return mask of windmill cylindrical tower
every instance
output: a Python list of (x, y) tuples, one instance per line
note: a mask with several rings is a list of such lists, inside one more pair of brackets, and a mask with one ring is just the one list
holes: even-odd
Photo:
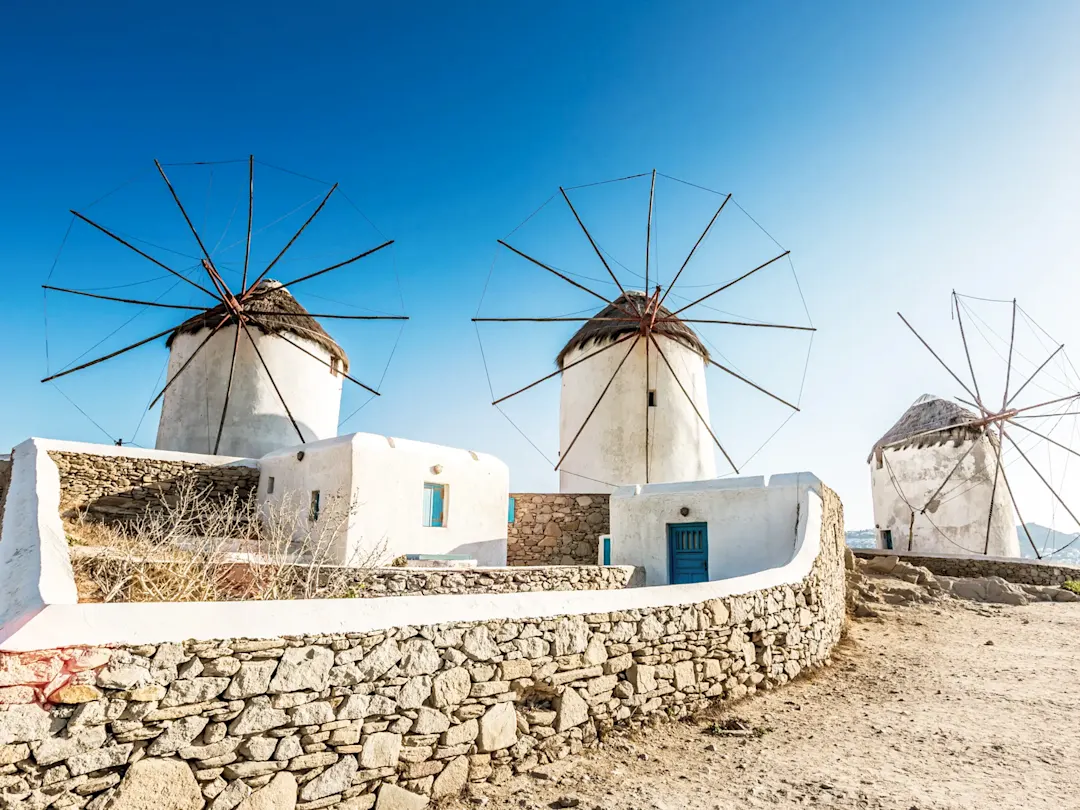
[[(560, 491), (566, 493), (610, 492), (617, 486), (710, 479), (716, 477), (715, 445), (702, 419), (709, 420), (705, 359), (709, 354), (697, 335), (680, 320), (661, 320), (673, 316), (662, 307), (652, 330), (667, 362), (647, 337), (630, 338), (591, 358), (572, 365), (622, 338), (640, 331), (640, 324), (630, 320), (615, 306), (608, 306), (582, 327), (558, 354), (557, 365), (563, 369), (560, 408)], [(614, 304), (624, 307), (645, 307), (646, 295), (630, 290)]]
[(1014, 508), (1005, 481), (999, 476), (995, 487), (998, 438), (991, 428), (968, 424), (979, 420), (974, 413), (950, 401), (928, 394), (919, 398), (874, 446), (869, 461), (878, 547), (913, 552), (1019, 557), (1020, 551)]
[[(156, 441), (157, 449), (213, 454), (227, 391), (229, 395), (218, 454), (251, 458), (301, 443), (293, 419), (307, 442), (337, 436), (343, 376), (349, 362), (343, 350), (281, 284), (265, 279), (243, 303), (243, 310), (263, 327), (249, 321), (246, 332), (233, 321), (219, 330), (196, 355), (188, 367), (180, 370), (211, 332), (229, 314), (222, 304), (185, 322), (167, 339), (170, 350), (167, 380), (177, 379), (165, 392)], [(231, 387), (227, 385), (237, 328), (241, 329)]]

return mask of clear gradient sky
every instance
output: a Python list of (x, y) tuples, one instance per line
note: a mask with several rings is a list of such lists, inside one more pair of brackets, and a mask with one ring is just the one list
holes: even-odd
[[(228, 4), (196, 1), (159, 10), (142, 3), (9, 3), (0, 39), (5, 84), (0, 211), (6, 328), (1, 339), (0, 445), (8, 447), (31, 435), (103, 442), (103, 433), (42, 378), (46, 367), (41, 290), (75, 207), (82, 208), (159, 159), (169, 162), (255, 157), (315, 177), (336, 181), (396, 246), (381, 263), (310, 291), (355, 306), (400, 312), (396, 290), (384, 281), (398, 270), (408, 322), (379, 398), (344, 426), (495, 453), (510, 465), (515, 490), (554, 490), (558, 480), (535, 450), (493, 409), (472, 323), (499, 239), (558, 189), (653, 169), (729, 192), (792, 253), (817, 333), (799, 413), (743, 471), (754, 475), (810, 469), (841, 493), (850, 529), (872, 525), (866, 455), (875, 441), (922, 392), (957, 393), (894, 315), (900, 309), (955, 363), (962, 362), (948, 303), (950, 290), (1020, 302), (1053, 335), (1069, 343), (1080, 293), (1080, 149), (1079, 5), (1073, 2), (694, 3)], [(167, 355), (159, 344), (61, 386), (110, 435), (131, 436)], [(52, 281), (84, 289), (151, 279), (156, 273), (74, 228)], [(150, 174), (94, 208), (115, 227), (170, 248), (185, 237)], [(50, 367), (64, 364), (103, 338), (131, 314), (118, 305), (49, 300)], [(499, 259), (485, 314), (562, 314), (592, 307), (587, 294), (551, 293), (543, 280)], [(490, 333), (497, 389), (546, 374), (568, 330)], [(711, 336), (752, 375), (797, 395), (804, 351), (728, 331)], [(230, 216), (242, 179), (228, 163), (214, 177), (178, 167), (176, 181), (226, 248), (242, 225)], [(783, 413), (754, 405), (718, 382), (711, 391), (713, 425), (750, 450), (775, 428)], [(347, 206), (336, 211), (293, 263), (301, 269), (382, 241)], [(711, 214), (712, 201), (672, 194), (657, 211), (664, 238), (660, 269), (670, 277), (679, 242)], [(604, 271), (564, 229), (565, 217), (520, 234), (555, 262), (596, 278)], [(583, 198), (609, 250), (627, 264), (644, 217), (622, 227), (623, 197)], [(397, 331), (332, 328), (367, 379), (378, 378)], [(553, 390), (517, 407), (514, 418), (552, 456), (557, 449), (557, 383)], [(799, 317), (790, 292), (766, 280), (724, 305), (761, 319)], [(714, 238), (693, 283), (725, 280), (761, 249), (747, 230), (741, 248)], [(320, 185), (259, 169), (262, 211), (286, 211), (317, 193)], [(172, 321), (152, 314), (103, 342), (102, 353), (158, 331)], [(1057, 518), (1029, 481), (1030, 521)], [(255, 254), (270, 258), (288, 234), (277, 228)], [(150, 413), (135, 440), (152, 446), (157, 414)], [(1007, 331), (1001, 312), (986, 304), (981, 315)], [(308, 308), (345, 306), (304, 296)], [(365, 401), (349, 391), (343, 414)], [(164, 292), (151, 284), (126, 291)]]

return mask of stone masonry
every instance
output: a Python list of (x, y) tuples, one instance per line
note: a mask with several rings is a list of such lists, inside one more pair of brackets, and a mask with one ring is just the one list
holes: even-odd
[(616, 727), (637, 726), (653, 717), (683, 717), (713, 701), (736, 700), (757, 690), (774, 687), (827, 662), (843, 628), (845, 585), (842, 509), (835, 494), (824, 489), (821, 551), (809, 574), (799, 583), (698, 603), (536, 619), (419, 625), (374, 632), (289, 638), (205, 640), (112, 649), (72, 649), (0, 656), (0, 808), (87, 808), (91, 810), (286, 810), (423, 808), (478, 781), (500, 782), (591, 746)]
[(556, 590), (605, 590), (638, 587), (644, 585), (644, 569), (630, 566), (567, 565), (563, 566), (549, 566), (467, 569), (376, 568), (357, 571), (357, 576), (361, 586), (354, 595), (361, 597), (377, 597), (399, 595), (423, 595), (485, 593), (517, 593)]
[(610, 531), (608, 494), (542, 494), (516, 493), (511, 495), (515, 500), (515, 519), (508, 527), (507, 561), (509, 565), (557, 565), (576, 564), (595, 565), (597, 561), (598, 537)]
[(10, 458), (0, 458), (0, 525), (1, 527), (4, 513), (4, 506), (11, 480), (12, 470), (12, 462)]
[(209, 488), (212, 496), (227, 497), (234, 493), (241, 499), (246, 499), (258, 486), (259, 470), (255, 467), (226, 464), (218, 465), (181, 461), (50, 451), (49, 455), (60, 472), (61, 514), (69, 518), (80, 512), (101, 520), (124, 520), (142, 514), (148, 506), (168, 497), (182, 479), (193, 476), (200, 491)]
[(877, 557), (895, 557), (913, 565), (927, 568), (932, 574), (961, 578), (975, 578), (996, 576), (1013, 583), (1031, 585), (1060, 585), (1067, 581), (1080, 581), (1080, 567), (1031, 560), (952, 555), (923, 555), (877, 549), (852, 549), (855, 556), (869, 559)]

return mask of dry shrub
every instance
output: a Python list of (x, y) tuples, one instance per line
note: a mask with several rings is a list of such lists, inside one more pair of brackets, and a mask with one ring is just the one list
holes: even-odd
[(308, 506), (287, 495), (260, 508), (256, 498), (222, 497), (210, 488), (200, 489), (195, 479), (184, 479), (166, 500), (159, 501), (137, 518), (125, 523), (107, 524), (92, 521), (84, 514), (66, 524), (80, 602), (177, 602), (331, 598), (355, 596), (368, 585), (372, 569), (385, 558), (385, 542), (340, 564), (346, 528), (357, 510), (352, 498), (330, 495), (322, 506), (317, 520), (309, 519)]

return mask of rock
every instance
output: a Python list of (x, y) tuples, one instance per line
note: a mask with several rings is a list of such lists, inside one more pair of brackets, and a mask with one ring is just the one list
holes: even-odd
[(254, 792), (240, 804), (238, 810), (294, 810), (297, 800), (297, 783), (294, 775), (286, 771), (277, 773), (267, 785)]
[(1057, 602), (1080, 602), (1080, 594), (1074, 592), (1064, 588), (1060, 588), (1054, 595), (1053, 599)]
[(432, 691), (432, 678), (428, 675), (422, 675), (411, 678), (402, 686), (398, 696), (398, 705), (403, 709), (416, 709), (422, 706), (430, 696)]
[(283, 738), (279, 741), (272, 758), (276, 761), (289, 761), (303, 754), (302, 746), (298, 737), (293, 736)]
[(376, 797), (374, 793), (360, 795), (345, 801), (338, 805), (336, 810), (370, 810), (376, 804)]
[(134, 746), (128, 743), (98, 749), (69, 758), (66, 763), (71, 775), (76, 776), (126, 764)]
[(987, 577), (986, 601), (993, 603), (1015, 605), (1027, 605), (1030, 601), (1027, 595), (1018, 587), (998, 577)]
[(635, 664), (627, 670), (627, 680), (633, 687), (636, 694), (640, 694), (654, 691), (656, 689), (655, 670), (653, 666)]
[(28, 745), (22, 743), (14, 745), (0, 745), (0, 767), (16, 764), (30, 757), (30, 749)]
[(379, 790), (377, 801), (375, 805), (375, 810), (422, 810), (429, 805), (429, 799), (425, 796), (419, 795), (392, 784), (384, 784)]
[(238, 717), (229, 725), (229, 734), (236, 736), (244, 736), (260, 733), (286, 725), (289, 721), (288, 715), (284, 710), (272, 708), (269, 697), (258, 696), (250, 699)]
[(475, 661), (487, 661), (499, 655), (499, 649), (491, 637), (487, 627), (482, 624), (466, 631), (463, 636), (461, 649), (467, 657)]
[(674, 664), (674, 685), (677, 690), (684, 690), (688, 687), (692, 686), (696, 683), (696, 679), (693, 661), (685, 661)]
[(402, 742), (402, 735), (387, 732), (382, 732), (369, 735), (363, 746), (362, 752), (360, 756), (360, 765), (365, 768), (396, 767)]
[(402, 655), (399, 666), (405, 676), (429, 675), (437, 672), (442, 664), (442, 660), (433, 643), (424, 639), (412, 639), (401, 645)]
[(556, 711), (555, 728), (558, 733), (571, 728), (580, 725), (589, 719), (589, 707), (585, 700), (580, 697), (574, 688), (567, 686), (556, 702)]
[[(247, 759), (255, 761), (268, 761), (277, 749), (279, 741), (273, 737), (254, 736), (246, 739), (240, 744), (238, 750), (241, 755)], [(230, 740), (218, 745), (234, 742)], [(222, 751), (223, 755), (229, 751)]]
[(128, 700), (135, 702), (151, 702), (160, 700), (166, 695), (166, 690), (164, 686), (154, 684), (140, 687), (131, 690), (124, 694)]
[(199, 677), (188, 680), (175, 680), (159, 705), (164, 708), (209, 701), (220, 695), (230, 684), (230, 678), (222, 678)]
[(469, 774), (469, 759), (465, 756), (461, 756), (451, 760), (436, 778), (432, 787), (432, 797), (437, 799), (459, 794), (467, 782)]
[(222, 696), (228, 700), (243, 699), (267, 693), (271, 679), (278, 662), (274, 659), (265, 661), (251, 661), (243, 662)]
[(479, 724), (478, 750), (483, 753), (499, 750), (512, 746), (517, 740), (517, 719), (514, 704), (506, 702), (497, 704), (489, 708), (481, 718)]
[(197, 736), (201, 734), (208, 722), (207, 718), (196, 716), (191, 716), (174, 721), (166, 730), (150, 743), (146, 753), (150, 756), (160, 756), (177, 752), (182, 748), (188, 747)]
[(301, 705), (289, 711), (292, 726), (319, 725), (335, 721), (334, 710), (330, 703), (325, 701), (320, 701)]
[(875, 573), (886, 574), (890, 574), (899, 561), (898, 557), (892, 556), (875, 557), (864, 565), (864, 568)]
[(310, 802), (340, 793), (351, 786), (352, 780), (358, 769), (357, 759), (353, 756), (344, 756), (340, 761), (315, 778), (303, 785), (300, 791), (299, 797), (301, 802)]
[(554, 656), (562, 656), (577, 653), (584, 653), (588, 647), (590, 631), (587, 624), (579, 619), (561, 619), (554, 631), (553, 648)]
[(356, 674), (360, 682), (368, 682), (376, 680), (390, 670), (401, 658), (401, 651), (397, 642), (391, 639), (383, 642), (366, 655), (356, 666)]
[(419, 709), (417, 718), (412, 729), (412, 733), (420, 735), (439, 734), (444, 732), (450, 727), (450, 720), (444, 713), (427, 707), (423, 707)]
[(72, 757), (104, 746), (106, 739), (106, 730), (104, 726), (93, 726), (80, 731), (65, 738), (59, 737), (51, 737), (32, 746), (35, 761), (41, 766), (47, 766), (52, 765)]
[(129, 766), (108, 810), (202, 810), (204, 802), (200, 789), (189, 767), (182, 761), (171, 759), (145, 758)]
[(228, 784), (226, 788), (219, 793), (208, 806), (206, 810), (231, 810), (251, 796), (252, 791), (250, 787), (240, 779), (236, 779)]
[(97, 674), (96, 682), (98, 686), (109, 689), (130, 690), (148, 684), (152, 677), (148, 667), (131, 664), (112, 663)]
[(306, 690), (322, 691), (328, 684), (329, 672), (334, 663), (334, 654), (329, 648), (315, 646), (285, 649), (267, 691), (273, 693), (292, 692)]
[(338, 720), (352, 720), (365, 719), (370, 716), (380, 716), (396, 713), (397, 705), (390, 699), (380, 695), (366, 695), (354, 694), (348, 696), (339, 707), (336, 716)]
[(208, 677), (232, 677), (236, 675), (242, 667), (242, 663), (237, 658), (230, 656), (222, 656), (222, 657), (205, 661), (202, 674)]
[(73, 683), (61, 687), (47, 695), (49, 702), (60, 704), (80, 704), (98, 700), (103, 697), (102, 691), (92, 684)]
[(289, 762), (289, 770), (294, 771), (306, 770), (314, 768), (324, 768), (334, 764), (340, 759), (339, 755), (330, 751), (326, 751), (298, 756)]
[(468, 671), (461, 667), (457, 667), (440, 673), (433, 678), (433, 685), (432, 702), (435, 707), (440, 708), (457, 706), (468, 697), (471, 689), (472, 682)]
[(17, 704), (0, 711), (0, 745), (23, 742), (35, 742), (44, 740), (64, 727), (63, 720), (53, 718), (48, 710), (37, 704)]
[(499, 680), (510, 681), (531, 676), (533, 669), (531, 662), (523, 659), (515, 659), (513, 660), (503, 661), (499, 666)]
[(446, 747), (453, 747), (473, 742), (479, 734), (479, 723), (474, 719), (450, 727), (442, 736), (441, 744)]

